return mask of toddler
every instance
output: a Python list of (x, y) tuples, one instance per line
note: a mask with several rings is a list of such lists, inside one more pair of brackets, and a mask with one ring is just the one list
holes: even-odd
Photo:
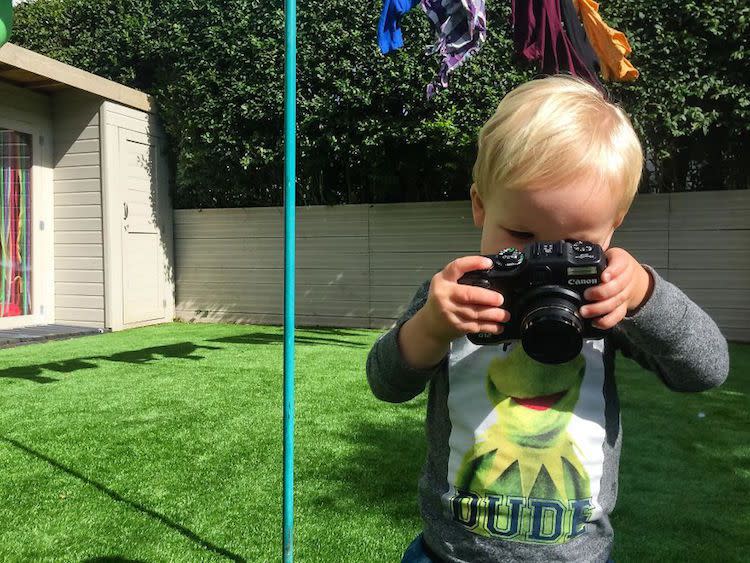
[(501, 333), (510, 316), (500, 292), (456, 283), (465, 272), (492, 267), (491, 259), (476, 255), (456, 259), (420, 287), (404, 315), (374, 344), (367, 359), (367, 379), (376, 398), (391, 402), (405, 402), (429, 387), (426, 425), (427, 457), (418, 488), (424, 530), (407, 549), (403, 562), (566, 561), (608, 561), (614, 536), (609, 517), (616, 500), (621, 435), (619, 405), (614, 375), (616, 349), (653, 372), (674, 391), (702, 391), (722, 384), (729, 370), (727, 344), (713, 320), (681, 291), (623, 249), (609, 246), (613, 235), (622, 222), (638, 189), (643, 162), (642, 148), (626, 114), (581, 79), (558, 75), (525, 83), (506, 95), (481, 131), (470, 193), (474, 223), (481, 231), (480, 255), (544, 240), (577, 239), (599, 243), (608, 261), (599, 285), (587, 289), (580, 314), (602, 329), (611, 329), (605, 338), (585, 340), (579, 356), (562, 364), (543, 364), (530, 359), (516, 339), (499, 345), (476, 346), (465, 337), (471, 332)]

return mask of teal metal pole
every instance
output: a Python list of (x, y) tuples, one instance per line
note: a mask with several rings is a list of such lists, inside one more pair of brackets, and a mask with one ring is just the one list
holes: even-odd
[(296, 165), (296, 0), (285, 0), (286, 30), (285, 59), (285, 139), (284, 226), (284, 364), (283, 418), (284, 422), (283, 447), (283, 562), (289, 563), (293, 562), (293, 538), (294, 426), (294, 389), (295, 271), (295, 201)]

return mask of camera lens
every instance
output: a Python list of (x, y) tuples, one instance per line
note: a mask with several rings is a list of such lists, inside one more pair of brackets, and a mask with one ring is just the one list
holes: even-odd
[(523, 348), (530, 357), (542, 363), (557, 364), (569, 361), (577, 356), (581, 352), (583, 341), (583, 322), (578, 312), (578, 304), (564, 297), (548, 294), (533, 300), (525, 310), (520, 327), (520, 332)]

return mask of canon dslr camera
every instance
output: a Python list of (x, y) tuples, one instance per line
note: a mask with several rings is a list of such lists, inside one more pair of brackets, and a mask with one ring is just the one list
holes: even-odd
[(537, 242), (527, 245), (522, 251), (515, 248), (507, 248), (495, 255), (484, 255), (494, 261), (490, 269), (467, 272), (457, 283), (477, 286), (500, 292), (504, 297), (503, 307), (512, 315), (501, 334), (483, 333), (468, 334), (468, 339), (475, 344), (495, 344), (505, 340), (520, 339), (527, 355), (541, 363), (556, 364), (571, 360), (580, 353), (584, 339), (604, 337), (608, 332), (593, 327), (590, 319), (584, 319), (579, 312), (580, 307), (589, 302), (582, 297), (586, 289), (599, 283), (607, 263), (600, 245), (585, 241), (561, 240)]

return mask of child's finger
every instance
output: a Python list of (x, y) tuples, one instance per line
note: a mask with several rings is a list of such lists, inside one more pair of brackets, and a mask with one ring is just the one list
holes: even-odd
[(608, 314), (591, 322), (597, 328), (603, 330), (607, 330), (611, 328), (621, 321), (626, 316), (627, 308), (625, 304), (623, 304)]
[(471, 305), (482, 305), (490, 307), (500, 307), (504, 302), (504, 298), (501, 293), (491, 290), (471, 285), (457, 284), (454, 295), (454, 301), (464, 304)]
[(465, 322), (475, 321), (482, 322), (487, 322), (504, 323), (510, 321), (510, 314), (507, 310), (491, 306), (489, 307), (459, 307), (453, 312)]
[(627, 303), (627, 296), (625, 292), (621, 292), (607, 299), (593, 303), (588, 304), (580, 308), (580, 314), (585, 318), (591, 318), (606, 315), (615, 310), (622, 305)]
[(584, 297), (589, 301), (601, 301), (612, 297), (622, 292), (625, 288), (627, 284), (626, 276), (621, 275), (613, 278), (609, 281), (596, 286), (591, 287), (585, 290)]
[(485, 270), (491, 268), (493, 264), (492, 259), (478, 255), (476, 256), (467, 256), (456, 259), (447, 265), (443, 270), (443, 274), (448, 281), (456, 282), (467, 272), (475, 270)]
[(622, 261), (616, 261), (609, 264), (602, 273), (601, 278), (602, 282), (606, 283), (610, 281), (623, 273), (627, 265), (627, 262)]
[(504, 330), (504, 325), (499, 323), (489, 322), (491, 323), (467, 320), (459, 324), (458, 329), (468, 333), (475, 333), (482, 332), (494, 334), (501, 334)]
[(604, 271), (602, 273), (602, 281), (606, 283), (621, 274), (626, 268), (629, 262), (626, 255), (617, 249), (611, 249), (604, 254), (607, 256), (608, 264)]

